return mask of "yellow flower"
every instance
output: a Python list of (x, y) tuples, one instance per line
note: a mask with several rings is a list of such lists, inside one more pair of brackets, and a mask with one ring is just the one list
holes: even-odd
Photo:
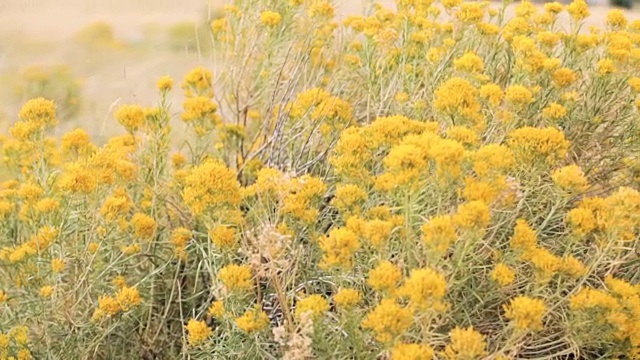
[(221, 119), (217, 113), (218, 105), (209, 98), (205, 96), (197, 96), (195, 97), (189, 97), (184, 101), (183, 106), (184, 111), (181, 116), (181, 119), (187, 123), (195, 124), (193, 126), (200, 125), (207, 129), (211, 129), (216, 125), (221, 124)]
[(451, 343), (445, 347), (443, 354), (447, 360), (461, 360), (482, 359), (487, 353), (486, 348), (487, 344), (483, 335), (476, 331), (471, 327), (464, 329), (457, 327), (450, 332)]
[(413, 314), (408, 308), (404, 308), (397, 304), (395, 300), (391, 299), (383, 299), (374, 309), (370, 311), (362, 322), (363, 329), (371, 329), (375, 333), (377, 341), (387, 343), (400, 336), (411, 327), (413, 320)]
[(27, 344), (29, 340), (29, 330), (27, 326), (19, 326), (12, 329), (11, 328), (10, 334), (13, 339), (14, 339), (15, 343), (19, 345), (23, 345), (23, 346)]
[(116, 297), (119, 307), (122, 311), (127, 311), (133, 307), (139, 305), (141, 302), (141, 298), (138, 289), (134, 287), (122, 286), (118, 292)]
[(561, 60), (557, 58), (548, 58), (550, 59), (546, 59), (543, 64), (544, 69), (551, 71), (559, 68), (561, 64)]
[(336, 187), (335, 196), (332, 200), (332, 205), (336, 206), (336, 208), (342, 212), (347, 212), (351, 210), (358, 210), (360, 205), (368, 199), (368, 193), (360, 187), (356, 185), (352, 184), (338, 184)]
[[(44, 214), (50, 213), (58, 209), (61, 203), (57, 200), (49, 198), (45, 198), (38, 201), (35, 206), (35, 209), (37, 213)], [(0, 205), (0, 213), (4, 213), (3, 208), (2, 210)]]
[[(424, 154), (418, 146), (413, 144), (400, 144), (393, 147), (387, 156), (383, 159), (383, 163), (387, 171), (386, 175), (391, 177), (395, 180), (392, 182), (394, 186), (400, 186), (415, 183), (420, 175), (420, 172), (427, 168), (427, 163)], [(377, 187), (380, 187), (381, 179), (385, 179), (384, 174), (378, 178)]]
[(617, 29), (626, 27), (628, 22), (625, 16), (623, 11), (619, 9), (613, 9), (608, 12), (606, 18), (606, 24), (611, 27)]
[(333, 298), (337, 308), (347, 310), (357, 305), (361, 301), (362, 297), (361, 293), (357, 289), (342, 288), (338, 292)]
[(241, 200), (240, 187), (237, 181), (237, 175), (234, 171), (219, 163), (214, 161), (208, 161), (203, 164), (192, 169), (185, 179), (186, 185), (182, 195), (185, 203), (195, 215), (199, 215), (208, 210), (214, 210), (238, 206)]
[(601, 59), (597, 64), (598, 69), (598, 73), (602, 76), (610, 74), (615, 72), (616, 69), (614, 63), (611, 59)]
[(588, 208), (583, 207), (579, 207), (569, 211), (566, 217), (567, 221), (573, 230), (575, 234), (580, 236), (584, 236), (588, 234), (597, 228), (596, 219), (592, 210)]
[(600, 308), (612, 310), (616, 310), (620, 308), (619, 301), (613, 296), (601, 290), (589, 288), (583, 288), (569, 298), (569, 308), (574, 311), (600, 307)]
[(610, 275), (605, 276), (605, 283), (607, 287), (611, 292), (620, 296), (625, 299), (629, 299), (630, 300), (636, 296), (640, 295), (640, 286), (633, 284), (621, 279), (617, 279)]
[(155, 233), (157, 226), (156, 221), (151, 217), (145, 214), (141, 213), (137, 213), (133, 215), (131, 220), (134, 230), (134, 234), (137, 238), (151, 240)]
[(566, 140), (563, 132), (555, 128), (549, 127), (543, 129), (528, 127), (523, 127), (510, 132), (507, 137), (507, 143), (514, 153), (518, 162), (523, 165), (530, 165), (538, 159), (542, 159), (548, 163), (553, 164), (562, 159), (564, 159), (567, 154), (570, 143)]
[(425, 268), (423, 269), (412, 269), (409, 277), (398, 291), (399, 295), (409, 298), (411, 306), (420, 310), (432, 309), (438, 312), (446, 310), (446, 305), (441, 301), (446, 293), (447, 283), (445, 277), (441, 274), (431, 269)]
[(589, 16), (590, 12), (587, 4), (585, 0), (575, 0), (567, 6), (567, 11), (571, 16), (574, 20), (579, 21)]
[(432, 218), (420, 228), (423, 235), (422, 240), (424, 241), (428, 248), (439, 253), (443, 253), (447, 251), (451, 245), (457, 240), (457, 236), (454, 225), (454, 222), (451, 216), (447, 215), (440, 215)]
[(513, 283), (515, 279), (516, 275), (513, 270), (503, 263), (498, 263), (495, 267), (491, 273), (491, 279), (498, 283), (501, 286), (507, 286)]
[(279, 25), (282, 21), (282, 15), (276, 12), (270, 11), (265, 11), (260, 14), (260, 22), (262, 25), (269, 26), (275, 26)]
[(567, 115), (567, 109), (563, 106), (557, 103), (553, 102), (554, 103), (551, 103), (546, 107), (542, 110), (542, 115), (546, 118), (553, 120), (557, 120), (562, 118)]
[(171, 161), (174, 168), (179, 169), (180, 169), (186, 164), (187, 160), (183, 154), (179, 153), (174, 153), (171, 158)]
[(558, 169), (554, 170), (551, 176), (556, 186), (565, 191), (569, 193), (581, 193), (587, 190), (589, 184), (585, 176), (580, 167), (576, 165), (571, 165)]
[(459, 206), (454, 218), (455, 223), (460, 227), (467, 230), (473, 230), (477, 231), (484, 230), (489, 224), (491, 220), (491, 215), (488, 206), (482, 201), (471, 201)]
[(478, 133), (472, 130), (467, 127), (461, 126), (453, 126), (448, 128), (446, 132), (447, 137), (452, 139), (462, 144), (469, 146), (473, 146), (478, 145), (479, 141)]
[(224, 314), (224, 302), (221, 300), (215, 300), (211, 305), (208, 310), (208, 315), (212, 316), (212, 317), (220, 319)]
[(577, 79), (576, 75), (571, 69), (565, 68), (560, 68), (555, 70), (552, 76), (553, 81), (557, 86), (561, 87), (565, 87), (570, 85), (574, 83)]
[(391, 221), (376, 219), (365, 222), (363, 231), (365, 237), (374, 247), (379, 247), (383, 245), (390, 239), (394, 226), (394, 225)]
[(498, 174), (501, 174), (510, 169), (515, 165), (515, 160), (513, 152), (507, 147), (503, 145), (493, 144), (489, 144), (479, 148), (476, 152), (471, 155), (473, 162), (473, 168), (477, 175), (481, 177), (486, 177)]
[(121, 275), (117, 275), (117, 276), (113, 278), (112, 283), (115, 286), (119, 288), (126, 286), (126, 279), (125, 277)]
[(631, 88), (635, 93), (640, 93), (640, 77), (633, 77), (627, 82)]
[(500, 32), (500, 28), (496, 25), (491, 23), (479, 22), (481, 23), (476, 24), (476, 26), (480, 34), (485, 36), (489, 36), (496, 35)]
[(44, 249), (48, 247), (55, 239), (58, 236), (59, 232), (58, 230), (50, 226), (46, 226), (39, 229), (35, 237), (30, 240), (30, 244), (33, 248), (38, 249)]
[(354, 254), (360, 247), (360, 243), (355, 233), (346, 228), (333, 228), (327, 236), (320, 238), (319, 242), (319, 246), (323, 253), (322, 259), (319, 265), (322, 268), (329, 268), (333, 267), (348, 268), (352, 267), (352, 258)]
[(246, 311), (243, 315), (235, 319), (236, 324), (243, 332), (248, 333), (258, 332), (268, 328), (270, 322), (269, 318), (259, 305), (251, 309)]
[(36, 124), (41, 127), (45, 128), (54, 126), (57, 122), (56, 115), (56, 104), (52, 101), (41, 97), (29, 100), (22, 106), (22, 107), (19, 113), (19, 117), (21, 121)]
[(75, 129), (63, 135), (61, 143), (61, 147), (64, 151), (69, 152), (80, 154), (88, 154), (94, 151), (95, 149), (88, 134), (84, 130), (80, 129)]
[(561, 3), (557, 2), (549, 2), (544, 4), (544, 10), (550, 13), (557, 14), (563, 11), (564, 6)]
[(105, 315), (112, 316), (116, 314), (120, 311), (120, 306), (117, 300), (113, 297), (104, 295), (98, 299), (98, 308), (95, 310), (98, 310)]
[(476, 112), (480, 110), (480, 105), (476, 98), (477, 94), (477, 89), (468, 81), (464, 79), (456, 77), (452, 77), (436, 89), (434, 105), (435, 109), (446, 114), (452, 115), (457, 113), (472, 112)]
[(296, 317), (300, 318), (303, 314), (308, 313), (311, 317), (315, 319), (320, 317), (330, 309), (329, 304), (327, 300), (320, 295), (315, 294), (306, 297), (298, 301), (295, 306), (295, 313)]
[(441, 3), (445, 8), (449, 9), (457, 6), (461, 4), (462, 2), (462, 0), (442, 0)]
[(190, 346), (196, 346), (201, 343), (207, 340), (214, 332), (208, 327), (204, 321), (199, 321), (194, 319), (190, 319), (185, 327), (188, 333), (188, 341)]
[(517, 219), (515, 228), (513, 236), (510, 241), (510, 245), (513, 249), (518, 250), (527, 251), (532, 249), (537, 246), (537, 235), (535, 231), (530, 227), (524, 219)]
[(174, 253), (178, 256), (184, 258), (185, 254), (185, 250), (187, 243), (192, 237), (191, 231), (185, 228), (181, 227), (174, 229), (172, 233), (170, 242), (174, 247)]
[(212, 85), (212, 72), (204, 67), (197, 66), (186, 75), (181, 85), (186, 97), (201, 96), (206, 96), (210, 98), (213, 96)]
[(579, 278), (583, 276), (587, 273), (587, 269), (585, 265), (573, 256), (567, 256), (562, 259), (562, 263), (560, 266), (560, 270), (565, 273), (569, 276), (573, 278)]
[(229, 291), (235, 291), (240, 292), (247, 291), (253, 288), (254, 284), (250, 266), (246, 265), (238, 265), (232, 264), (224, 267), (218, 272), (218, 277), (219, 279)]
[(135, 105), (123, 105), (118, 108), (115, 113), (116, 120), (129, 132), (132, 133), (136, 131), (142, 127), (145, 119), (145, 115), (144, 110), (141, 106)]
[(368, 272), (367, 285), (379, 292), (392, 293), (396, 290), (398, 283), (402, 277), (402, 274), (399, 268), (388, 261), (383, 261), (375, 268)]
[(460, 174), (460, 166), (463, 160), (465, 153), (465, 149), (461, 144), (454, 140), (444, 139), (440, 139), (434, 143), (432, 147), (429, 150), (429, 157), (436, 161), (438, 175), (447, 178), (457, 178)]
[[(2, 200), (0, 200), (0, 219), (4, 219), (13, 212), (15, 208), (15, 204), (11, 202)], [(36, 211), (42, 213), (41, 208), (36, 205)], [(37, 203), (40, 204), (40, 201)]]
[(398, 104), (403, 104), (409, 101), (409, 94), (405, 92), (397, 92), (394, 98), (396, 102), (400, 103)]
[(480, 87), (479, 94), (481, 98), (488, 100), (492, 107), (496, 107), (501, 103), (504, 93), (498, 84), (490, 83), (484, 85)]
[(27, 201), (34, 200), (42, 195), (43, 189), (39, 186), (35, 184), (29, 183), (22, 183), (19, 188), (17, 194), (18, 196)]
[(403, 343), (399, 342), (394, 345), (391, 351), (391, 360), (430, 360), (434, 358), (434, 352), (432, 348), (427, 345), (419, 344)]
[(543, 300), (531, 298), (527, 296), (518, 296), (510, 301), (509, 305), (503, 305), (506, 318), (512, 320), (516, 329), (524, 331), (535, 331), (542, 330), (543, 326), (542, 320), (547, 310), (547, 308)]
[(220, 249), (228, 250), (234, 248), (237, 244), (236, 236), (236, 232), (234, 228), (227, 226), (220, 225), (210, 230), (208, 234), (212, 242)]
[(518, 108), (523, 108), (535, 101), (530, 90), (523, 86), (519, 85), (512, 85), (506, 89), (505, 96), (506, 100), (514, 106)]
[(486, 4), (481, 2), (463, 2), (460, 6), (459, 10), (455, 14), (456, 18), (461, 21), (471, 23), (476, 23), (482, 20), (484, 16), (484, 9), (486, 6)]
[(92, 242), (88, 244), (88, 249), (89, 253), (94, 254), (96, 253), (99, 248), (100, 245), (99, 244), (95, 242)]
[(20, 349), (17, 354), (17, 360), (30, 360), (33, 358), (29, 349)]
[(66, 265), (64, 260), (62, 259), (53, 259), (51, 262), (51, 267), (53, 272), (55, 273), (59, 273), (64, 269)]
[(454, 66), (456, 70), (465, 71), (471, 73), (481, 73), (484, 69), (484, 62), (479, 56), (472, 52), (466, 52), (463, 56), (459, 58), (454, 60)]
[(157, 82), (156, 86), (158, 90), (162, 92), (166, 92), (171, 90), (173, 86), (173, 79), (169, 76), (165, 75), (160, 78)]
[(294, 179), (289, 188), (290, 193), (285, 197), (282, 209), (282, 213), (290, 216), (305, 223), (313, 223), (317, 218), (319, 214), (318, 210), (313, 206), (320, 201), (321, 197), (326, 191), (326, 186), (323, 182), (322, 179), (308, 175)]
[(44, 286), (40, 288), (39, 293), (40, 297), (47, 298), (51, 297), (54, 291), (54, 288), (51, 286)]
[(0, 289), (0, 305), (8, 300), (8, 296), (5, 291), (4, 291)]
[(93, 172), (82, 164), (73, 162), (65, 164), (65, 170), (60, 176), (58, 184), (61, 189), (68, 192), (82, 194), (89, 194), (93, 192), (97, 185), (97, 180)]
[(481, 201), (487, 204), (492, 204), (503, 192), (506, 186), (505, 177), (498, 177), (485, 182), (473, 177), (467, 177), (464, 182), (465, 186), (463, 192), (463, 197), (468, 201)]
[(537, 40), (542, 44), (545, 46), (549, 47), (553, 47), (560, 41), (561, 37), (558, 33), (547, 31), (542, 31), (544, 32), (539, 32), (537, 35)]
[(308, 16), (312, 18), (333, 18), (335, 11), (334, 6), (328, 1), (324, 0), (320, 0), (314, 2), (309, 8), (308, 12)]

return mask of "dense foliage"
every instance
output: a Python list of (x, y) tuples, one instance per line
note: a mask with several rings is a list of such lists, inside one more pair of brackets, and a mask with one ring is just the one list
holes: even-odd
[[(364, 15), (337, 20), (334, 5), (324, 0), (259, 1), (237, 0), (210, 24), (214, 60), (189, 72), (177, 89), (170, 77), (158, 79), (159, 102), (150, 108), (134, 104), (119, 106), (113, 117), (127, 131), (98, 146), (79, 128), (56, 139), (48, 136), (57, 122), (56, 103), (40, 97), (26, 102), (2, 144), (5, 181), (0, 184), (0, 358), (142, 358), (525, 359), (640, 357), (640, 223), (639, 160), (640, 22), (628, 23), (622, 11), (612, 9), (602, 29), (580, 27), (590, 12), (585, 2), (547, 3), (542, 9), (524, 1), (516, 6), (456, 0), (397, 0), (397, 11), (375, 5)], [(167, 95), (178, 90), (185, 94), (181, 113), (175, 117)], [(186, 123), (188, 134), (172, 134), (171, 123), (176, 120)]]

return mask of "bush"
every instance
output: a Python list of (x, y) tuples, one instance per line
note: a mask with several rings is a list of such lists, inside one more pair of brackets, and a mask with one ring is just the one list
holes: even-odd
[(120, 42), (116, 39), (112, 25), (106, 22), (99, 21), (89, 25), (86, 27), (80, 30), (74, 35), (74, 39), (78, 44), (90, 49), (111, 48), (120, 46)]
[(20, 73), (20, 77), (15, 85), (15, 94), (22, 103), (29, 99), (37, 97), (43, 97), (54, 100), (57, 103), (58, 117), (65, 120), (72, 118), (78, 114), (82, 104), (82, 80), (73, 75), (72, 71), (69, 67), (62, 65), (44, 67), (40, 66), (30, 66)]
[[(640, 232), (637, 95), (640, 90), (636, 41), (640, 27), (614, 11), (607, 16), (606, 32), (579, 33), (588, 11), (585, 1), (546, 4), (542, 10), (527, 2), (520, 3), (511, 19), (488, 3), (444, 0), (437, 4), (399, 0), (397, 12), (376, 5), (367, 16), (350, 16), (339, 26), (330, 2), (280, 2), (270, 7), (250, 1), (227, 7), (225, 17), (212, 22), (218, 73), (197, 66), (179, 84), (185, 98), (180, 118), (189, 129), (182, 148), (171, 148), (169, 91), (178, 91), (169, 77), (158, 80), (158, 106), (122, 105), (113, 115), (127, 132), (96, 147), (83, 130), (73, 130), (58, 141), (47, 136), (56, 123), (56, 104), (40, 97), (25, 104), (2, 147), (3, 158), (14, 179), (0, 184), (0, 262), (0, 351), (9, 356), (53, 358), (180, 358), (366, 358), (417, 359), (636, 358), (640, 349), (640, 290), (637, 267)], [(569, 12), (568, 32), (563, 31), (557, 13)]]

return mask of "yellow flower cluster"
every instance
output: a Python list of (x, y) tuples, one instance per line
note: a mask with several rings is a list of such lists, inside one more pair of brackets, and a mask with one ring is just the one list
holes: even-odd
[(546, 306), (542, 300), (532, 298), (525, 296), (518, 296), (510, 301), (509, 305), (504, 305), (505, 315), (508, 319), (512, 320), (516, 329), (523, 330), (537, 331), (542, 330), (543, 326), (542, 320), (547, 310)]
[(298, 318), (302, 317), (303, 315), (307, 315), (313, 319), (317, 319), (326, 313), (329, 309), (329, 303), (322, 295), (314, 294), (309, 296), (305, 297), (297, 302), (295, 309), (295, 313)]
[(251, 269), (247, 266), (243, 265), (241, 266), (232, 264), (224, 267), (218, 273), (218, 278), (230, 292), (243, 292), (252, 289), (253, 283)]
[(375, 334), (376, 341), (386, 343), (390, 342), (405, 332), (413, 324), (413, 315), (410, 309), (400, 306), (394, 299), (383, 299), (372, 311), (368, 313), (362, 324), (363, 329), (371, 329)]
[(260, 20), (261, 24), (268, 26), (275, 26), (279, 25), (282, 21), (282, 15), (276, 12), (270, 11), (265, 11), (260, 14)]
[(444, 351), (445, 357), (450, 360), (461, 359), (479, 359), (487, 354), (486, 348), (487, 344), (484, 336), (471, 327), (463, 329), (464, 328), (455, 327), (450, 333), (451, 344), (447, 345)]
[(267, 328), (269, 324), (269, 318), (259, 307), (255, 307), (255, 308), (248, 310), (240, 317), (235, 320), (236, 324), (240, 329), (246, 333), (251, 333), (263, 330)]
[(322, 261), (320, 264), (321, 267), (332, 267), (336, 266), (346, 268), (350, 268), (352, 265), (352, 258), (354, 254), (360, 247), (360, 243), (356, 234), (346, 228), (334, 228), (327, 236), (320, 239), (319, 242), (319, 246), (323, 253)]
[(431, 269), (426, 268), (424, 269), (413, 269), (403, 285), (398, 291), (398, 295), (408, 297), (410, 306), (422, 310), (433, 310), (438, 312), (446, 310), (446, 305), (442, 300), (446, 293), (446, 289), (447, 285), (446, 280), (443, 275), (436, 272)]
[(142, 300), (140, 295), (138, 289), (134, 287), (122, 286), (114, 296), (103, 295), (98, 300), (98, 305), (93, 314), (93, 320), (99, 320), (106, 316), (108, 317), (112, 317), (119, 313), (128, 311), (141, 304)]
[[(185, 178), (185, 186), (182, 196), (186, 204), (195, 215), (204, 215), (205, 212), (213, 214), (218, 213), (222, 210), (232, 210), (237, 207), (241, 200), (240, 187), (237, 181), (236, 173), (222, 164), (214, 161), (208, 161), (197, 167), (193, 168)], [(221, 216), (224, 214), (217, 214)]]
[(189, 345), (196, 346), (202, 343), (208, 339), (214, 332), (208, 327), (204, 321), (199, 321), (194, 319), (190, 319), (185, 327), (188, 333), (188, 337)]

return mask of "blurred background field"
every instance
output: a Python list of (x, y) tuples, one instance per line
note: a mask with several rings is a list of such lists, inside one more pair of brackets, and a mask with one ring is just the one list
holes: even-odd
[[(113, 120), (112, 111), (118, 104), (135, 103), (152, 106), (156, 99), (155, 80), (166, 74), (178, 79), (196, 65), (212, 66), (208, 23), (220, 13), (225, 0), (110, 0), (28, 0), (12, 1), (2, 0), (0, 4), (0, 80), (4, 86), (0, 87), (0, 129), (5, 133), (23, 102), (30, 97), (43, 96), (57, 100), (63, 122), (57, 129), (59, 135), (77, 126), (85, 128), (97, 143), (120, 131)], [(341, 15), (360, 12), (371, 2), (364, 0), (337, 1)], [(601, 24), (609, 8), (603, 3), (591, 7), (592, 14), (586, 25)], [(172, 100), (176, 112), (180, 109), (181, 95), (175, 91)], [(630, 21), (640, 18), (640, 13), (633, 9), (626, 12)], [(383, 5), (393, 7), (393, 0), (383, 0)]]

